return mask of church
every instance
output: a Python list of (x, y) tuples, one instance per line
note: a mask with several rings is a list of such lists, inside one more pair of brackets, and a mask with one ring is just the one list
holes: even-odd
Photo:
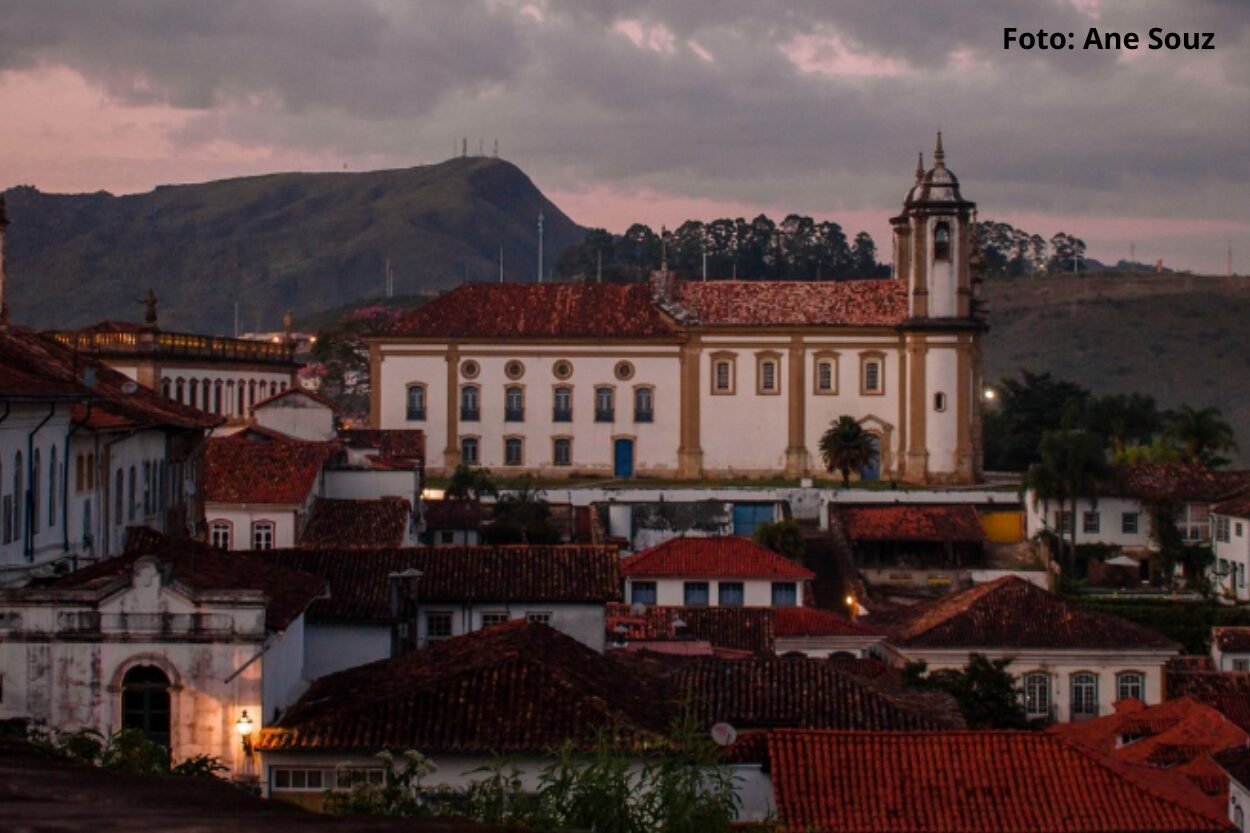
[(464, 284), (409, 314), (390, 334), (370, 340), (373, 428), (425, 430), (428, 474), (446, 474), (461, 463), (488, 467), (500, 474), (701, 479), (800, 477), (823, 471), (818, 442), (831, 423), (850, 414), (873, 436), (879, 459), (859, 476), (921, 484), (967, 484), (979, 481), (981, 465), (980, 395), (982, 322), (974, 302), (975, 204), (962, 198), (957, 177), (947, 167), (939, 133), (932, 168), (919, 167), (900, 214), (892, 219), (894, 278), (835, 281), (688, 281), (662, 267), (647, 284)]

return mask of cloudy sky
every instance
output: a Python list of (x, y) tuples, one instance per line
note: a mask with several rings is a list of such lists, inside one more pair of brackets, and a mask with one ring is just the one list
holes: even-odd
[[(1048, 236), (1061, 229), (1086, 238), (1093, 256), (1115, 261), (1135, 242), (1138, 259), (1222, 273), (1230, 240), (1237, 272), (1250, 273), (1250, 4), (1243, 0), (548, 0), (0, 0), (0, 187), (28, 183), (48, 191), (145, 191), (156, 185), (285, 170), (362, 170), (437, 162), (450, 156), (463, 137), (518, 164), (578, 222), (622, 231), (632, 221), (673, 225), (685, 219), (801, 212), (887, 239), (887, 219), (909, 187), (918, 150), (930, 153), (935, 130), (944, 132), (948, 163), (986, 216)], [(1089, 28), (1140, 34), (1144, 47), (1136, 51), (1005, 51), (1002, 30), (1008, 26), (1085, 34)], [(1154, 27), (1177, 32), (1214, 32), (1215, 51), (1148, 51), (1147, 32)]]

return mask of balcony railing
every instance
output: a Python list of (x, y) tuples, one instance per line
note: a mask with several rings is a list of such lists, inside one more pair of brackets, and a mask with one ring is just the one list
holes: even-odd
[(635, 411), (635, 422), (642, 423), (653, 423), (653, 411), (650, 409), (639, 409)]
[(426, 418), (426, 413), (424, 408), (413, 408), (411, 407), (407, 409), (407, 421), (424, 421)]
[(597, 408), (595, 412), (595, 422), (605, 422), (609, 423), (614, 421), (614, 410)]
[(571, 409), (554, 408), (553, 413), (553, 422), (572, 422), (572, 413)]
[(462, 406), (460, 412), (460, 420), (467, 422), (475, 422), (480, 420), (480, 410), (477, 408), (468, 408)]
[(505, 410), (505, 422), (524, 422), (524, 408), (509, 408)]
[(190, 357), (234, 361), (263, 362), (293, 364), (294, 346), (287, 343), (167, 332), (103, 332), (93, 333), (71, 332), (57, 332), (52, 334), (56, 340), (78, 351), (102, 355), (128, 355), (151, 354), (164, 357)]

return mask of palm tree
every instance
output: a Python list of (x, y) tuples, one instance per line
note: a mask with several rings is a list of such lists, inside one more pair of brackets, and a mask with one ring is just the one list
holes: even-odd
[(872, 464), (878, 456), (878, 450), (872, 437), (854, 417), (843, 415), (833, 422), (822, 436), (819, 445), (822, 458), (827, 470), (831, 472), (836, 470), (841, 473), (844, 488), (849, 487), (851, 472), (860, 470)]
[(1136, 393), (1104, 396), (1092, 399), (1085, 403), (1082, 421), (1086, 429), (1104, 436), (1108, 440), (1117, 459), (1123, 456), (1128, 447), (1149, 445), (1162, 427), (1162, 420), (1153, 397)]
[[(1070, 570), (1075, 562), (1075, 513), (1077, 502), (1082, 499), (1096, 501), (1099, 486), (1111, 473), (1106, 457), (1102, 438), (1096, 434), (1077, 430), (1048, 431), (1043, 435), (1039, 448), (1041, 461), (1030, 466), (1024, 476), (1023, 489), (1032, 492), (1035, 504), (1039, 502), (1044, 506), (1053, 501), (1057, 503), (1064, 521), (1058, 530), (1060, 549), (1060, 560), (1066, 570)], [(1070, 530), (1068, 553), (1065, 559), (1064, 536), (1065, 530)]]
[(1230, 462), (1222, 453), (1238, 449), (1232, 427), (1223, 419), (1220, 410), (1214, 407), (1195, 409), (1189, 406), (1182, 406), (1179, 410), (1167, 413), (1166, 435), (1180, 446), (1183, 458), (1186, 462), (1197, 463), (1209, 467), (1219, 467)]

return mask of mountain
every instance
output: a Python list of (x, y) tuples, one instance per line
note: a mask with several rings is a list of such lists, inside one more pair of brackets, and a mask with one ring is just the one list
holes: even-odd
[(1241, 448), (1239, 465), (1250, 465), (1250, 351), (1246, 351), (1246, 326), (1250, 319), (1250, 279), (1243, 277), (1209, 277), (1180, 274), (1144, 274), (1137, 272), (1074, 276), (1068, 275), (984, 283), (991, 327), (984, 349), (986, 383), (991, 384), (1024, 368), (1081, 384), (1096, 394), (1139, 392), (1153, 396), (1161, 408), (1217, 406), (1234, 429)]
[(547, 269), (567, 246), (579, 244), (586, 233), (541, 193), (523, 172), (506, 160), (468, 156), (429, 166), (362, 173), (288, 173), (156, 188), (153, 192), (116, 197), (107, 193), (60, 195), (21, 186), (5, 192), (11, 224), (8, 230), (9, 302), (16, 322), (35, 327), (74, 327), (109, 318), (138, 320), (142, 310), (137, 300), (151, 287), (160, 298), (160, 324), (164, 329), (229, 334), (238, 302), (240, 331), (278, 330), (283, 310), (306, 313), (382, 295), (387, 260), (393, 273), (395, 294), (413, 295), (451, 286), (465, 280), (497, 280), (501, 246), (508, 281), (534, 280), (537, 269), (537, 217), (543, 212)]

